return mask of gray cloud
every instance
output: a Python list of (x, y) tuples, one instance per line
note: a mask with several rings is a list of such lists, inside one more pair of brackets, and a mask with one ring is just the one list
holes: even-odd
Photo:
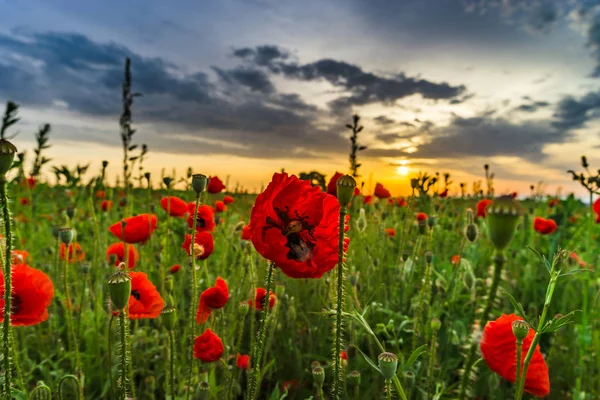
[(545, 101), (532, 101), (534, 102), (526, 103), (522, 104), (515, 108), (515, 110), (523, 112), (532, 113), (538, 111), (539, 109), (548, 107), (551, 104)]
[(558, 102), (557, 107), (554, 114), (555, 120), (552, 124), (555, 128), (562, 129), (570, 129), (579, 128), (585, 125), (586, 122), (594, 117), (594, 112), (597, 112), (600, 108), (600, 93), (596, 92), (589, 92), (579, 99), (569, 96), (562, 99)]

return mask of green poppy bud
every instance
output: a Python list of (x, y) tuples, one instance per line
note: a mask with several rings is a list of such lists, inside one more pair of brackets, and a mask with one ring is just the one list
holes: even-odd
[(419, 220), (418, 223), (418, 230), (419, 234), (423, 235), (426, 234), (427, 230), (427, 220)]
[(383, 352), (378, 356), (379, 366), (381, 372), (385, 380), (390, 380), (394, 378), (396, 374), (397, 370), (398, 362), (398, 358), (395, 354), (387, 352)]
[(440, 330), (441, 326), (441, 322), (439, 319), (435, 318), (431, 320), (431, 328), (434, 332), (438, 332)]
[(161, 314), (162, 318), (165, 323), (166, 328), (171, 331), (175, 329), (176, 321), (176, 311), (175, 307), (171, 306), (167, 306), (162, 310)]
[(208, 183), (208, 177), (202, 174), (194, 174), (192, 177), (192, 187), (196, 194), (198, 195), (202, 193), (206, 188)]
[(73, 206), (68, 206), (66, 209), (66, 213), (69, 219), (71, 219), (75, 216), (76, 212), (76, 208)]
[(464, 233), (467, 239), (472, 243), (476, 241), (478, 237), (479, 231), (478, 227), (475, 224), (471, 223), (466, 226), (465, 231)]
[(241, 302), (243, 303), (240, 303), (237, 310), (238, 310), (238, 314), (243, 317), (246, 316), (249, 311), (249, 304), (245, 302)]
[(502, 251), (507, 247), (514, 234), (519, 219), (523, 212), (519, 202), (510, 195), (500, 197), (493, 201), (486, 209), (487, 217), (488, 235), (497, 251)]
[(167, 276), (164, 280), (164, 286), (165, 290), (168, 294), (172, 293), (174, 285), (173, 277), (171, 276)]
[[(123, 310), (128, 304), (131, 293), (131, 277), (127, 273), (122, 270), (119, 270), (110, 276), (108, 280), (109, 288), (109, 292), (111, 301), (115, 307), (119, 310)], [(121, 263), (121, 267), (125, 268), (124, 263)]]
[(352, 201), (354, 193), (354, 189), (356, 186), (356, 181), (352, 176), (348, 175), (344, 175), (337, 180), (337, 197), (339, 202), (342, 207), (345, 207)]
[(323, 368), (319, 366), (312, 369), (312, 374), (314, 382), (317, 386), (317, 387), (321, 388), (324, 382), (325, 378), (325, 372)]
[(431, 264), (432, 263), (434, 258), (434, 254), (430, 251), (426, 251), (428, 252), (425, 252), (425, 260), (427, 264)]
[(357, 286), (360, 274), (359, 272), (351, 272), (348, 279), (352, 286), (356, 287)]
[(433, 228), (433, 225), (434, 227), (436, 221), (436, 217), (434, 216), (428, 216), (427, 221), (427, 225), (428, 223), (429, 228)]
[(60, 228), (58, 232), (58, 237), (63, 244), (68, 245), (72, 242), (74, 237), (74, 233), (72, 228)]
[(530, 327), (528, 323), (526, 321), (522, 320), (517, 320), (512, 322), (512, 331), (517, 340), (517, 341), (522, 342), (528, 334), (529, 332)]
[(14, 161), (15, 154), (17, 153), (17, 148), (9, 141), (4, 139), (0, 139), (0, 179), (2, 182), (6, 182), (6, 174), (10, 169)]
[(347, 377), (347, 383), (351, 385), (352, 386), (359, 386), (361, 382), (361, 375), (359, 371), (353, 371), (349, 373)]

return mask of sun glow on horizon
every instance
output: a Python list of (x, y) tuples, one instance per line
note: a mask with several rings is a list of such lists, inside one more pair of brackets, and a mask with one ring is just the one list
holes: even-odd
[(409, 174), (410, 170), (406, 165), (401, 165), (396, 168), (396, 173), (401, 176), (406, 176)]

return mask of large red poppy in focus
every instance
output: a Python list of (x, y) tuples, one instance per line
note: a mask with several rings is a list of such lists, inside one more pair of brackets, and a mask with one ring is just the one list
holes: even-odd
[[(514, 314), (508, 315), (504, 314), (495, 321), (488, 322), (484, 330), (480, 346), (483, 357), (490, 369), (505, 379), (513, 383), (516, 381), (516, 339), (512, 331), (512, 322), (523, 319)], [(536, 347), (527, 372), (525, 384), (525, 391), (539, 397), (546, 397), (550, 392), (550, 385), (548, 372), (548, 368), (538, 346)], [(523, 341), (522, 352), (522, 364), (531, 345), (535, 334), (534, 330), (530, 329), (527, 336)]]
[(205, 290), (201, 293), (196, 316), (197, 323), (204, 323), (208, 318), (213, 310), (223, 308), (226, 304), (229, 298), (228, 284), (221, 277), (217, 277), (215, 285)]
[(203, 334), (195, 338), (194, 349), (194, 357), (206, 363), (218, 361), (224, 353), (224, 347), (221, 340), (211, 329), (207, 329)]
[(188, 206), (187, 202), (175, 196), (168, 196), (170, 197), (165, 197), (161, 199), (160, 203), (162, 208), (171, 216), (179, 217), (183, 217), (188, 211)]
[(257, 251), (264, 257), (270, 260), (287, 275), (293, 278), (319, 278), (326, 272), (334, 268), (338, 261), (338, 244), (339, 202), (334, 196), (321, 192), (320, 187), (312, 187), (310, 182), (298, 179), (295, 175), (289, 176), (285, 173), (276, 173), (263, 193), (258, 195), (252, 210), (250, 223), (251, 239)]
[[(12, 292), (11, 315), (11, 325), (16, 326), (31, 326), (46, 321), (49, 315), (47, 309), (50, 305), (54, 294), (54, 290), (53, 285), (49, 277), (42, 271), (32, 268), (25, 264), (17, 264), (12, 266)], [(0, 274), (0, 309), (4, 309), (4, 276)], [(0, 323), (4, 320), (3, 313), (0, 313)]]
[(130, 272), (129, 274), (131, 278), (131, 293), (128, 304), (129, 312), (129, 318), (132, 319), (155, 318), (159, 316), (165, 305), (164, 301), (154, 285), (150, 281), (145, 273), (139, 272)]
[[(110, 226), (109, 231), (119, 239), (128, 243), (145, 243), (156, 229), (157, 221), (156, 215), (148, 214), (141, 214), (136, 216), (126, 218)], [(123, 233), (122, 225), (123, 220), (126, 223), (125, 229)]]
[[(200, 247), (196, 247), (196, 259), (206, 259), (211, 255), (214, 250), (214, 240), (212, 234), (208, 232), (196, 232), (194, 238), (194, 242)], [(184, 240), (181, 247), (185, 250), (188, 255), (191, 255), (191, 247), (192, 243), (191, 240), (192, 234), (186, 234)]]

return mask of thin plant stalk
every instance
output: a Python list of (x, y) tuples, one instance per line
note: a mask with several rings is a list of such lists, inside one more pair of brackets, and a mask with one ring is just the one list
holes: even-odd
[(0, 188), (0, 199), (5, 230), (6, 246), (6, 250), (4, 256), (4, 303), (3, 337), (4, 381), (3, 395), (7, 400), (12, 397), (11, 393), (12, 383), (12, 368), (11, 345), (10, 339), (12, 334), (12, 328), (10, 322), (11, 313), (12, 287), (11, 277), (12, 275), (11, 265), (12, 259), (12, 238), (10, 212), (8, 204), (6, 177), (1, 177)]
[[(125, 310), (119, 310), (119, 328), (120, 332), (121, 352), (121, 358), (120, 381), (121, 386), (120, 399), (125, 400), (127, 399), (127, 387), (129, 364), (129, 360), (128, 353), (129, 349), (128, 338), (128, 332), (127, 319), (125, 314)], [(131, 382), (131, 386), (133, 386), (133, 382)]]
[(191, 296), (188, 316), (189, 320), (188, 349), (188, 367), (187, 388), (186, 399), (189, 399), (192, 391), (192, 380), (194, 365), (194, 350), (193, 348), (195, 332), (195, 324), (196, 320), (195, 315), (195, 309), (197, 288), (197, 284), (194, 248), (198, 210), (200, 199), (200, 193), (196, 193), (196, 197), (191, 238), (191, 247), (189, 250), (191, 259), (190, 262), (190, 276), (191, 274), (190, 284)]
[(175, 341), (173, 329), (168, 331), (169, 353), (169, 372), (170, 384), (171, 400), (175, 400), (175, 374), (174, 370), (175, 358), (176, 354), (175, 353)]
[(333, 360), (334, 372), (332, 392), (334, 400), (339, 400), (341, 395), (341, 386), (343, 382), (342, 371), (340, 359), (340, 355), (342, 348), (342, 322), (342, 315), (344, 300), (344, 264), (343, 260), (344, 256), (344, 238), (345, 218), (347, 211), (346, 206), (341, 206), (339, 214), (339, 230), (338, 253), (337, 278), (337, 302), (335, 326), (335, 342)]

